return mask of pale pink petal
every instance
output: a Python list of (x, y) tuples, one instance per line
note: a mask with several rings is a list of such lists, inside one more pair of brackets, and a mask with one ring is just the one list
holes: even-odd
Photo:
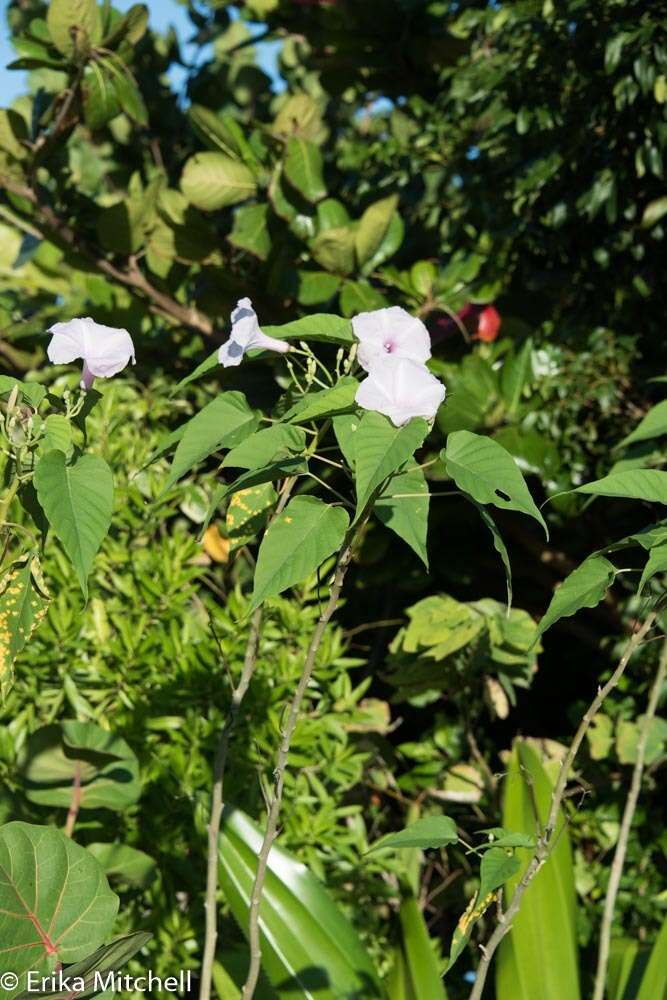
[(134, 345), (129, 333), (123, 329), (108, 327), (97, 323), (90, 317), (72, 319), (68, 322), (54, 324), (50, 329), (52, 337), (47, 349), (47, 355), (53, 364), (66, 364), (80, 358), (84, 361), (84, 378), (97, 377), (109, 377), (123, 370), (130, 360), (135, 361)]
[(53, 335), (47, 349), (47, 355), (52, 364), (68, 364), (75, 360), (83, 357), (85, 349), (85, 337), (87, 320), (81, 319), (74, 319), (68, 322), (55, 323), (48, 331)]
[(376, 360), (388, 355), (411, 360), (418, 363), (425, 363), (431, 355), (429, 334), (424, 324), (400, 307), (390, 307), (362, 313), (354, 317), (352, 321), (353, 331), (359, 342), (357, 358), (362, 366), (367, 372)]
[(408, 359), (390, 355), (379, 359), (373, 365), (367, 377), (360, 385), (356, 395), (356, 401), (362, 408), (379, 412), (389, 417), (396, 426), (401, 426), (414, 417), (421, 417), (432, 420), (445, 397), (445, 386), (422, 365)]

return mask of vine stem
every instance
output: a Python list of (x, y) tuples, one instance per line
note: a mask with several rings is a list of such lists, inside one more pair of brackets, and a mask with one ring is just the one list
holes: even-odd
[(242, 1000), (251, 1000), (257, 986), (261, 964), (261, 955), (259, 921), (259, 909), (267, 870), (270, 851), (276, 837), (284, 787), (285, 776), (291, 741), (296, 728), (303, 699), (307, 690), (324, 633), (337, 607), (347, 570), (351, 560), (355, 533), (348, 535), (339, 553), (328, 602), (321, 612), (310, 642), (299, 681), (291, 701), (281, 740), (274, 773), (273, 791), (269, 805), (266, 830), (258, 858), (257, 868), (251, 898), (249, 917), (250, 966), (242, 992)]
[(554, 834), (560, 807), (565, 793), (568, 777), (578, 752), (593, 719), (609, 694), (618, 684), (631, 658), (653, 625), (656, 615), (655, 611), (649, 614), (639, 629), (635, 629), (627, 644), (622, 657), (609, 679), (598, 691), (583, 717), (563, 761), (551, 798), (549, 812), (545, 826), (537, 841), (534, 853), (508, 905), (486, 945), (481, 947), (482, 957), (478, 966), (474, 984), (468, 1000), (481, 1000), (491, 961), (502, 940), (510, 930), (514, 919), (519, 911), (523, 897), (527, 889), (549, 857), (557, 840)]
[(624, 866), (631, 829), (641, 789), (649, 734), (663, 687), (667, 678), (667, 640), (664, 640), (657, 671), (651, 688), (646, 712), (641, 722), (635, 763), (630, 787), (626, 801), (610, 873), (601, 926), (596, 975), (592, 1000), (603, 1000), (607, 976), (613, 920), (617, 896)]
[[(210, 813), (208, 826), (207, 883), (205, 902), (205, 936), (200, 981), (199, 1000), (210, 1000), (214, 965), (218, 935), (218, 915), (217, 900), (219, 864), (218, 857), (218, 846), (224, 802), (224, 775), (231, 736), (243, 701), (255, 670), (261, 631), (263, 610), (260, 606), (252, 615), (241, 675), (238, 685), (234, 688), (230, 706), (217, 748), (214, 763)], [(293, 476), (285, 481), (276, 509), (275, 517), (284, 510), (296, 481)]]

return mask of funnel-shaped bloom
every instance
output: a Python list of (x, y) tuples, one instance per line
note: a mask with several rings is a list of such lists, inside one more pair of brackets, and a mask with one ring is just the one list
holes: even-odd
[(286, 353), (289, 349), (289, 345), (285, 342), (266, 335), (261, 331), (256, 313), (249, 298), (242, 298), (237, 304), (231, 315), (232, 328), (230, 337), (220, 348), (218, 354), (219, 362), (225, 367), (236, 366), (240, 364), (246, 352), (253, 349), (263, 349)]
[(425, 363), (431, 356), (431, 345), (429, 333), (424, 324), (400, 307), (394, 306), (373, 311), (360, 313), (352, 319), (353, 332), (359, 341), (357, 357), (360, 365), (368, 372), (376, 360), (388, 355), (398, 358), (408, 359), (417, 363)]
[(47, 349), (47, 356), (53, 364), (67, 364), (81, 358), (83, 362), (81, 388), (88, 389), (92, 386), (95, 377), (108, 378), (124, 369), (131, 360), (135, 364), (135, 351), (132, 339), (127, 330), (100, 325), (89, 317), (73, 319), (67, 322), (55, 324), (49, 328), (52, 338)]
[(446, 394), (445, 386), (423, 365), (406, 358), (387, 356), (374, 362), (368, 375), (360, 385), (355, 397), (358, 405), (365, 409), (379, 412), (389, 417), (395, 426), (401, 426), (414, 417), (422, 417), (428, 420), (433, 419)]

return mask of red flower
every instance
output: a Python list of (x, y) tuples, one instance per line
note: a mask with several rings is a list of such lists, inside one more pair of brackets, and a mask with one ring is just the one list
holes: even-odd
[(494, 306), (486, 306), (481, 312), (479, 316), (476, 338), (484, 342), (493, 342), (497, 338), (501, 325), (501, 319), (500, 315)]

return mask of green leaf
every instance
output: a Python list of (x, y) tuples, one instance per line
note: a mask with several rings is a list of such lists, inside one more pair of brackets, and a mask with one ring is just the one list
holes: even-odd
[(638, 594), (641, 594), (646, 584), (651, 578), (657, 574), (667, 572), (667, 544), (663, 544), (657, 546), (649, 551), (649, 557), (645, 565), (638, 587)]
[(595, 555), (588, 558), (568, 576), (556, 590), (548, 607), (538, 626), (535, 641), (560, 618), (572, 616), (582, 609), (595, 607), (603, 600), (616, 575), (616, 570), (612, 563), (603, 557)]
[(355, 237), (355, 248), (358, 262), (361, 267), (377, 253), (386, 235), (398, 202), (398, 196), (393, 195), (375, 202), (366, 209), (359, 222)]
[(148, 113), (142, 95), (128, 69), (122, 63), (119, 67), (107, 59), (107, 63), (111, 63), (114, 76), (114, 88), (118, 101), (123, 112), (136, 123), (145, 126), (149, 125)]
[(64, 55), (70, 58), (77, 54), (85, 55), (101, 40), (102, 30), (100, 11), (95, 0), (51, 0), (47, 10), (46, 18), (49, 34), (56, 48)]
[(272, 483), (268, 482), (242, 490), (235, 490), (227, 507), (225, 523), (227, 537), (232, 551), (242, 545), (246, 545), (254, 541), (265, 526), (269, 516), (275, 507), (277, 495)]
[[(505, 937), (498, 952), (496, 970), (496, 1000), (552, 1000), (580, 1000), (576, 923), (576, 898), (571, 845), (566, 821), (561, 811), (556, 824), (558, 834), (554, 850), (548, 862), (540, 871), (525, 894), (511, 933)], [(534, 836), (536, 825), (535, 807), (541, 824), (545, 823), (550, 805), (552, 785), (535, 751), (527, 743), (516, 741), (504, 784), (503, 827)], [(505, 890), (507, 906), (532, 853), (528, 850), (516, 849), (522, 868), (512, 877)]]
[(331, 388), (313, 392), (307, 393), (291, 408), (285, 414), (283, 419), (295, 422), (308, 421), (338, 413), (351, 409), (355, 404), (355, 398), (359, 383), (352, 376), (344, 376)]
[(480, 868), (480, 881), (479, 896), (482, 900), (489, 894), (493, 893), (515, 875), (521, 866), (519, 859), (514, 855), (513, 850), (494, 845), (487, 849), (482, 858)]
[(34, 575), (41, 579), (38, 560), (30, 557), (23, 565), (14, 568), (3, 577), (1, 582), (2, 588), (0, 595), (0, 698), (4, 700), (13, 684), (13, 664), (46, 614), (49, 602), (37, 584)]
[[(27, 142), (30, 138), (25, 119), (15, 110), (1, 108), (0, 113), (0, 148), (16, 160), (24, 159), (28, 152)], [(2, 376), (3, 379), (9, 376)]]
[(422, 913), (414, 896), (408, 895), (401, 904), (399, 915), (402, 932), (401, 948), (398, 954), (398, 969), (393, 969), (387, 984), (388, 1000), (419, 1000), (424, 997), (433, 1000), (447, 1000), (447, 994), (442, 979), (434, 948)]
[(188, 116), (195, 132), (212, 150), (221, 152), (235, 160), (242, 160), (251, 171), (257, 166), (257, 158), (245, 137), (239, 123), (230, 115), (219, 115), (207, 108), (197, 105), (192, 105), (188, 112)]
[(213, 495), (202, 527), (202, 531), (206, 530), (211, 519), (223, 500), (239, 492), (247, 490), (265, 483), (301, 474), (308, 471), (308, 465), (306, 460), (300, 457), (295, 457), (278, 460), (262, 468), (251, 470), (239, 476), (231, 483), (217, 488)]
[(504, 402), (510, 415), (516, 415), (522, 396), (523, 391), (532, 373), (532, 359), (533, 343), (529, 337), (518, 352), (506, 360), (501, 371), (501, 390)]
[(238, 444), (257, 427), (258, 417), (249, 406), (242, 392), (233, 391), (223, 393), (211, 401), (186, 424), (182, 437), (178, 444), (163, 492), (167, 491), (177, 480), (205, 458), (222, 448), (230, 448)]
[(388, 301), (380, 292), (366, 281), (346, 281), (341, 291), (340, 300), (341, 310), (345, 316), (353, 317), (357, 313), (365, 311), (372, 311), (388, 306)]
[(654, 945), (641, 984), (636, 1000), (658, 1000), (667, 996), (667, 920), (665, 920)]
[(305, 450), (306, 438), (305, 432), (300, 428), (283, 424), (275, 424), (269, 427), (250, 434), (241, 444), (230, 450), (223, 460), (222, 466), (243, 468), (251, 470), (260, 468), (294, 453), (301, 453)]
[(423, 442), (428, 432), (428, 424), (421, 418), (412, 419), (408, 424), (397, 428), (387, 417), (373, 411), (367, 411), (362, 417), (355, 435), (355, 460), (357, 504), (355, 518), (359, 517), (375, 490), (406, 461), (411, 458), (416, 450)]
[(663, 400), (652, 408), (644, 417), (635, 429), (620, 442), (618, 447), (626, 447), (631, 444), (656, 438), (667, 434), (667, 400)]
[(91, 722), (64, 721), (57, 724), (42, 727), (32, 734), (20, 753), (19, 764), (27, 799), (38, 804), (66, 808), (70, 806), (75, 781), (80, 784), (80, 808), (85, 809), (105, 808), (121, 812), (138, 800), (140, 793), (138, 760), (126, 741)]
[(54, 532), (61, 542), (77, 574), (82, 591), (87, 600), (88, 592), (87, 581), (96, 554), (109, 529), (113, 507), (113, 481), (111, 472), (104, 459), (88, 454), (82, 456), (73, 464), (67, 467), (65, 455), (60, 451), (53, 451), (40, 458), (35, 469), (34, 482), (39, 502)]
[(219, 350), (217, 347), (213, 352), (190, 373), (179, 382), (170, 393), (170, 398), (176, 395), (189, 384), (220, 365), (218, 356)]
[(458, 835), (455, 821), (445, 816), (429, 816), (418, 820), (399, 832), (388, 834), (381, 838), (370, 848), (368, 853), (384, 848), (399, 849), (404, 848), (437, 849), (458, 842)]
[(286, 156), (284, 162), (284, 175), (293, 187), (309, 202), (317, 202), (326, 195), (326, 187), (324, 181), (322, 155), (317, 145), (307, 140), (295, 137), (288, 140)]
[(310, 577), (326, 559), (342, 546), (349, 523), (348, 514), (341, 508), (328, 505), (316, 498), (308, 496), (300, 496), (292, 499), (285, 509), (268, 527), (259, 550), (255, 572), (254, 587), (250, 610), (254, 610), (268, 598), (277, 595)]
[(59, 450), (68, 456), (72, 448), (72, 429), (70, 421), (64, 414), (51, 413), (46, 416), (43, 428), (43, 437), (40, 441), (39, 446), (40, 455), (55, 450)]
[(116, 877), (130, 885), (141, 888), (147, 887), (155, 878), (157, 871), (155, 861), (144, 852), (120, 843), (91, 843), (86, 845), (91, 854), (96, 858), (108, 877)]
[(46, 388), (38, 383), (33, 383), (23, 382), (10, 376), (4, 375), (0, 375), (0, 396), (6, 399), (17, 386), (19, 397), (31, 405), (33, 409), (37, 409), (47, 393)]
[(355, 341), (350, 321), (339, 316), (325, 313), (317, 313), (282, 325), (262, 326), (262, 330), (269, 336), (285, 340), (299, 340), (330, 343), (345, 346), (352, 345)]
[(402, 244), (405, 229), (403, 221), (398, 213), (394, 213), (392, 217), (388, 228), (383, 240), (377, 250), (364, 265), (362, 268), (362, 274), (369, 275), (396, 252)]
[(421, 469), (414, 469), (394, 476), (376, 502), (374, 511), (379, 520), (394, 532), (413, 549), (428, 570), (427, 536), (430, 499), (428, 485)]
[(256, 193), (256, 183), (252, 173), (247, 166), (220, 153), (214, 152), (195, 153), (186, 163), (181, 180), (181, 189), (189, 203), (205, 211), (213, 211), (245, 201)]
[[(647, 962), (647, 956), (645, 950), (640, 950), (638, 941), (628, 938), (615, 938), (610, 943), (610, 950), (606, 989), (607, 1000), (637, 1000), (637, 991), (639, 983)], [(631, 988), (625, 993), (629, 984)]]
[(667, 213), (667, 196), (663, 196), (652, 201), (646, 205), (642, 217), (641, 224), (642, 228), (650, 228), (662, 219)]
[(338, 276), (330, 274), (324, 271), (298, 270), (299, 285), (297, 297), (300, 304), (306, 306), (316, 305), (329, 301), (336, 293), (340, 286), (341, 280)]
[(355, 269), (355, 232), (351, 226), (342, 226), (320, 233), (310, 244), (310, 250), (315, 261), (328, 271), (341, 276), (350, 275)]
[(134, 4), (123, 17), (116, 21), (111, 30), (103, 40), (103, 46), (108, 49), (113, 48), (122, 42), (132, 45), (136, 45), (144, 35), (148, 26), (149, 14), (148, 7), (144, 4)]
[[(147, 932), (135, 932), (116, 939), (108, 944), (104, 945), (83, 961), (67, 966), (63, 971), (63, 978), (68, 980), (83, 979), (84, 990), (76, 993), (76, 998), (92, 997), (99, 993), (98, 982), (101, 975), (105, 981), (110, 972), (116, 973), (151, 940), (152, 935)], [(59, 991), (36, 992), (33, 988), (21, 994), (16, 1000), (73, 1000), (72, 990), (68, 988)]]
[(548, 529), (540, 512), (533, 501), (522, 474), (512, 456), (499, 444), (488, 437), (462, 430), (453, 432), (448, 437), (446, 449), (440, 452), (448, 473), (460, 489), (469, 494), (479, 503), (492, 504), (503, 509), (519, 511), (530, 516), (540, 523), (548, 538)]
[(102, 869), (90, 853), (55, 828), (13, 822), (0, 827), (0, 920), (2, 931), (0, 941), (0, 975), (10, 972), (20, 976), (17, 988), (4, 991), (4, 997), (13, 997), (27, 986), (27, 972), (31, 970), (43, 974), (52, 973), (58, 963), (79, 962), (101, 945), (112, 929), (118, 909), (119, 899), (110, 889)]
[(268, 205), (265, 203), (242, 206), (235, 211), (233, 227), (228, 239), (231, 244), (239, 249), (247, 251), (260, 260), (265, 261), (268, 257), (271, 250), (271, 239), (268, 229)]
[(508, 611), (511, 607), (513, 593), (512, 588), (512, 574), (510, 561), (508, 552), (499, 530), (493, 519), (484, 506), (478, 503), (471, 497), (465, 494), (478, 511), (482, 520), (492, 535), (495, 550), (499, 554), (505, 571), (506, 581)]
[[(342, 997), (364, 996), (364, 1000), (381, 1000), (383, 993), (376, 971), (355, 930), (333, 901), (324, 887), (305, 866), (275, 844), (269, 855), (267, 872), (259, 913), (262, 959), (262, 967), (271, 983), (280, 993), (308, 1000), (338, 1000)], [(249, 905), (263, 834), (241, 810), (225, 808), (219, 845), (221, 887), (236, 921), (243, 932), (247, 932)]]
[(86, 65), (83, 76), (82, 89), (84, 119), (87, 126), (93, 131), (101, 128), (118, 115), (121, 110), (121, 104), (116, 92), (114, 79), (95, 61)]
[(585, 494), (632, 499), (636, 499), (667, 504), (667, 472), (648, 469), (638, 469), (612, 473), (601, 479), (581, 486), (572, 491)]

